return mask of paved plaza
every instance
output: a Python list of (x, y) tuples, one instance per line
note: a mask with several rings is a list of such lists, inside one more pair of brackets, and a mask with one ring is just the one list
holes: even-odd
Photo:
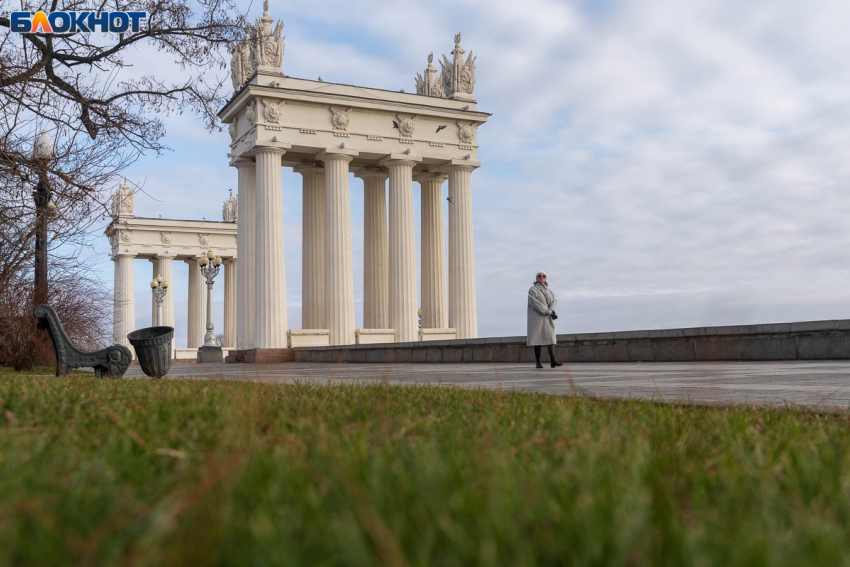
[[(850, 361), (786, 361), (780, 362), (646, 363), (572, 363), (557, 369), (535, 369), (531, 364), (342, 364), (296, 363), (259, 365), (235, 364), (174, 364), (167, 378), (225, 379), (277, 383), (290, 383), (298, 381), (345, 383), (448, 384), (464, 387), (540, 392), (551, 394), (577, 393), (608, 398), (634, 398), (712, 404), (751, 404), (817, 407), (824, 409), (847, 408), (850, 404)], [(132, 365), (126, 377), (142, 377), (140, 367)]]

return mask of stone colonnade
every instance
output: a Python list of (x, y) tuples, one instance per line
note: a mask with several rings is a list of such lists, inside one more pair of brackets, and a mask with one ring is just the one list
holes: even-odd
[[(134, 270), (133, 261), (139, 256), (135, 253), (120, 253), (113, 255), (114, 267), (114, 287), (113, 342), (129, 346), (127, 334), (136, 329), (134, 291)], [(201, 346), (206, 329), (206, 312), (207, 290), (205, 280), (201, 274), (198, 262), (199, 257), (180, 258), (188, 265), (188, 289), (187, 348), (193, 349)], [(240, 265), (235, 258), (226, 257), (223, 263), (224, 278), (221, 274), (216, 278), (216, 285), (224, 285), (224, 328), (223, 347), (233, 348), (236, 343), (236, 274)], [(152, 279), (159, 275), (170, 283), (169, 290), (163, 298), (161, 325), (174, 327), (174, 292), (173, 263), (177, 256), (166, 254), (158, 254), (147, 258), (152, 264)], [(151, 294), (152, 327), (156, 322), (156, 303)]]
[[(363, 324), (366, 329), (394, 329), (397, 342), (418, 341), (417, 296), (413, 180), (421, 184), (422, 280), (421, 328), (455, 328), (458, 338), (477, 338), (477, 325), (471, 192), (471, 173), (475, 167), (465, 160), (453, 160), (413, 175), (421, 159), (405, 154), (392, 154), (381, 160), (355, 169), (355, 176), (364, 182), (364, 271)], [(238, 249), (236, 346), (239, 350), (287, 347), (281, 170), (285, 149), (261, 147), (233, 161), (238, 173)], [(328, 329), (331, 345), (355, 344), (354, 297), (349, 176), (351, 162), (358, 156), (358, 151), (341, 148), (319, 152), (313, 161), (300, 163), (292, 169), (302, 176), (303, 189), (302, 318), (304, 329)], [(442, 183), (449, 180), (448, 291), (443, 234)]]

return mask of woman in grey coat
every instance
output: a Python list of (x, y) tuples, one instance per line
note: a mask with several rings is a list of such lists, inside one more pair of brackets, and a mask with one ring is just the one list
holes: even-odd
[(553, 346), (557, 343), (554, 321), (557, 317), (556, 311), (557, 301), (553, 292), (549, 289), (545, 272), (537, 272), (535, 284), (529, 289), (528, 298), (527, 325), (527, 345), (534, 347), (537, 368), (543, 368), (541, 361), (541, 346), (546, 345), (549, 353), (550, 363), (552, 368), (563, 365), (555, 357)]

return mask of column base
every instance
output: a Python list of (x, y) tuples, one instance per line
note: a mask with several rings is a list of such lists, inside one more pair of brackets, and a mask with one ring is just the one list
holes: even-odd
[(217, 346), (203, 346), (198, 348), (197, 359), (197, 363), (221, 363), (222, 361), (223, 355), (221, 347)]
[(261, 364), (274, 363), (295, 362), (294, 350), (290, 348), (260, 348), (241, 351), (237, 351), (237, 353), (245, 353), (244, 363), (248, 363)]

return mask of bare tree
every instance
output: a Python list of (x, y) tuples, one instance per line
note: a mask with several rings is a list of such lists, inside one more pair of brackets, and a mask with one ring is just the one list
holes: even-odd
[[(243, 31), (245, 20), (231, 0), (114, 0), (108, 4), (91, 0), (53, 0), (42, 2), (0, 0), (0, 14), (11, 10), (34, 11), (147, 11), (148, 17), (137, 32), (120, 33), (12, 34), (9, 16), (0, 16), (0, 64), (0, 259), (0, 288), (31, 288), (36, 219), (36, 209), (31, 192), (41, 178), (47, 181), (54, 204), (49, 221), (50, 286), (57, 286), (64, 276), (81, 281), (79, 259), (82, 251), (101, 233), (107, 215), (109, 190), (119, 182), (121, 173), (144, 153), (165, 151), (163, 118), (172, 113), (194, 112), (208, 129), (218, 129), (216, 113), (225, 102), (227, 74), (222, 72)], [(129, 61), (143, 49), (180, 68), (179, 78), (170, 82), (154, 74), (141, 74), (134, 71)], [(56, 141), (55, 156), (48, 161), (34, 158), (32, 145), (41, 131), (48, 130)], [(55, 302), (66, 285), (49, 290), (49, 297)]]

